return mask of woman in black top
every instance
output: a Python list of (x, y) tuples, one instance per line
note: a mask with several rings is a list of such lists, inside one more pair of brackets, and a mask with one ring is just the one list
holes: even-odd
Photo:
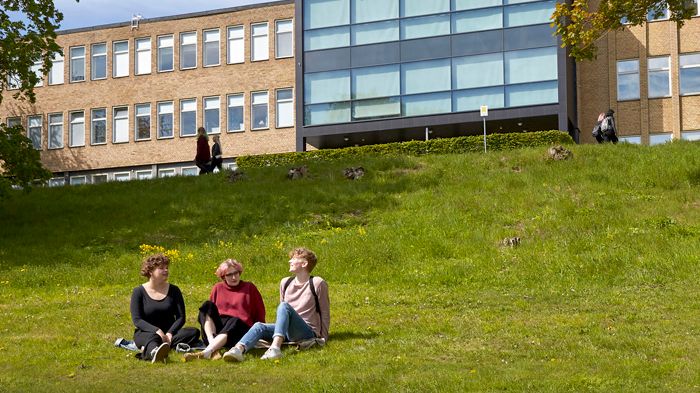
[(132, 320), (136, 328), (134, 334), (134, 341), (137, 346), (143, 349), (141, 356), (142, 360), (151, 360), (153, 363), (166, 360), (171, 347), (179, 343), (194, 344), (200, 335), (197, 328), (182, 328), (185, 321), (185, 306), (182, 294), (178, 287), (168, 283), (169, 269), (169, 258), (162, 254), (156, 254), (144, 259), (141, 268), (141, 275), (149, 278), (147, 282), (135, 288), (132, 293), (130, 308)]

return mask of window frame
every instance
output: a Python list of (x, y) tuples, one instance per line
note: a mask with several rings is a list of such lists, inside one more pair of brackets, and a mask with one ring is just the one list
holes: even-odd
[[(152, 43), (151, 37), (142, 37), (134, 39), (134, 75), (147, 75), (152, 73)], [(139, 53), (149, 52), (147, 57), (148, 61), (148, 72), (139, 72), (139, 65), (141, 64), (139, 61)], [(148, 41), (148, 49), (139, 49), (139, 43)]]
[[(231, 133), (238, 132), (245, 132), (245, 93), (234, 93), (230, 94), (227, 94), (226, 99), (226, 106), (227, 110), (226, 112), (227, 120), (227, 132)], [(230, 108), (237, 108), (240, 107), (243, 115), (240, 123), (241, 127), (240, 129), (233, 129), (233, 130), (229, 128), (230, 120)], [(241, 97), (242, 101), (241, 105), (236, 105), (234, 106), (230, 105), (230, 97), (234, 97), (232, 96)]]
[[(679, 96), (689, 96), (696, 95), (700, 94), (700, 84), (692, 91), (684, 93), (682, 71), (684, 69), (689, 69), (698, 68), (700, 73), (700, 52), (690, 52), (688, 53), (683, 53), (679, 54), (679, 64), (678, 72), (679, 84)], [(684, 57), (689, 57), (691, 56), (698, 56), (698, 62), (691, 65), (681, 65), (681, 59)]]
[[(616, 61), (616, 89), (617, 101), (630, 101), (639, 100), (641, 95), (641, 80), (639, 59), (622, 59)], [(635, 98), (620, 98), (620, 75), (632, 75), (637, 74), (637, 93)], [(636, 62), (636, 71), (627, 71), (619, 72), (619, 64), (625, 62), (632, 62), (632, 61)]]
[[(134, 179), (137, 180), (149, 180), (153, 179), (153, 171), (151, 170), (136, 170), (138, 171), (134, 171)], [(147, 173), (148, 175), (148, 177), (142, 178), (140, 176)]]
[[(27, 116), (27, 120), (26, 135), (31, 141), (33, 149), (40, 151), (43, 149), (43, 127), (44, 123), (42, 114), (33, 115)], [(32, 134), (32, 129), (38, 129), (39, 141), (39, 146), (34, 145), (34, 141), (31, 136)], [(39, 127), (31, 127), (31, 120), (39, 118)]]
[[(200, 175), (198, 173), (199, 168), (195, 166), (187, 166), (185, 167), (181, 167), (180, 170), (181, 176), (196, 176)], [(195, 171), (191, 174), (185, 174), (184, 171), (186, 170), (190, 171)]]
[[(275, 90), (275, 111), (276, 123), (275, 121), (276, 128), (289, 128), (294, 127), (294, 92), (293, 88), (289, 87), (290, 88), (281, 88)], [(292, 109), (291, 113), (291, 117), (289, 125), (280, 125), (280, 103), (285, 104), (290, 104)], [(279, 94), (282, 91), (287, 91), (291, 92), (291, 98), (280, 101)]]
[[(206, 129), (208, 134), (221, 134), (221, 96), (208, 96), (202, 98), (202, 124)], [(218, 113), (218, 128), (215, 132), (207, 127), (206, 119), (207, 117), (207, 111), (211, 111), (216, 110)], [(219, 103), (214, 110), (214, 108), (207, 109), (207, 101), (215, 100)]]
[[(90, 180), (90, 184), (101, 184), (109, 182), (109, 175), (106, 173), (95, 173), (97, 174), (92, 174)], [(102, 182), (95, 182), (95, 178), (97, 177), (104, 177), (104, 181)]]
[[(69, 111), (68, 121), (69, 127), (69, 148), (81, 147), (85, 147), (85, 110), (75, 110), (73, 111)], [(79, 124), (82, 123), (83, 131), (83, 140), (82, 144), (75, 144), (73, 139), (73, 124)], [(72, 118), (74, 114), (82, 114), (82, 122), (74, 122)]]
[[(78, 175), (74, 176), (70, 176), (69, 181), (69, 185), (71, 186), (84, 185), (88, 184), (87, 181), (87, 176), (85, 175)], [(79, 181), (81, 178), (83, 182), (81, 183), (77, 183), (78, 179)], [(75, 178), (76, 182), (74, 182), (74, 180)]]
[[(227, 26), (227, 64), (240, 64), (245, 63), (245, 25), (242, 24), (240, 25)], [(240, 42), (240, 61), (232, 61), (232, 41)], [(231, 30), (240, 28), (241, 31), (240, 37), (231, 38)]]
[[(294, 28), (293, 19), (291, 18), (289, 19), (275, 20), (275, 58), (277, 59), (290, 58), (294, 57), (294, 35), (293, 37)], [(280, 34), (289, 35), (290, 49), (290, 55), (280, 56), (279, 53)], [(279, 24), (289, 22), (290, 26), (290, 30), (281, 32), (279, 30)]]
[[(102, 80), (107, 79), (107, 59), (108, 51), (106, 42), (97, 43), (91, 44), (90, 49), (90, 57), (91, 61), (90, 66), (91, 80)], [(95, 76), (95, 58), (99, 56), (100, 57), (104, 57), (104, 77), (99, 78)], [(95, 46), (104, 46), (104, 53), (95, 55)]]
[[(156, 37), (157, 52), (156, 54), (157, 58), (157, 63), (156, 68), (158, 73), (165, 72), (173, 72), (175, 69), (175, 58), (174, 47), (175, 49), (174, 40), (174, 34), (167, 34), (165, 35), (161, 35)], [(161, 51), (167, 48), (171, 49), (170, 61), (171, 59), (171, 68), (167, 69), (161, 69)], [(170, 39), (172, 43), (168, 46), (161, 46), (161, 40)]]
[[(250, 54), (251, 58), (250, 61), (253, 62), (264, 61), (269, 60), (269, 24), (266, 20), (265, 22), (259, 22), (251, 23), (250, 34), (251, 34), (250, 41), (250, 48), (251, 46)], [(265, 36), (265, 44), (266, 50), (263, 58), (256, 59), (255, 56), (256, 38), (260, 38)], [(265, 35), (261, 34), (255, 35), (255, 27), (263, 25), (265, 26)]]
[[(112, 177), (113, 181), (118, 182), (123, 182), (130, 181), (132, 180), (131, 176), (131, 172), (127, 171), (124, 171), (120, 172), (114, 172), (112, 175)], [(127, 178), (125, 179), (117, 179), (117, 176), (123, 176), (121, 175), (126, 175)]]
[[(197, 135), (197, 115), (198, 109), (197, 105), (198, 105), (196, 97), (194, 98), (184, 98), (179, 100), (179, 137), (193, 137)], [(183, 124), (184, 119), (183, 112), (191, 113), (189, 112), (195, 112), (193, 117), (195, 123), (191, 134), (183, 134), (184, 129)], [(190, 110), (184, 111), (183, 108), (184, 104), (194, 102), (194, 111)]]
[[(116, 79), (130, 76), (129, 67), (129, 54), (130, 49), (129, 40), (120, 40), (112, 42), (113, 53), (112, 54), (112, 77)], [(123, 57), (126, 57), (126, 64), (123, 70), (118, 68), (119, 61), (117, 61)], [(126, 43), (126, 50), (117, 51), (115, 46)], [(125, 74), (117, 74), (119, 70), (120, 71)]]
[(178, 175), (177, 174), (176, 169), (172, 168), (166, 168), (164, 169), (158, 169), (157, 177), (160, 178), (174, 177)]
[(41, 71), (42, 63), (41, 61), (37, 61), (35, 62), (34, 62), (30, 69), (37, 76), (38, 80), (38, 81), (34, 87), (43, 87), (44, 85), (44, 75)]
[[(78, 83), (86, 81), (86, 50), (85, 45), (74, 46), (69, 48), (69, 83)], [(82, 59), (82, 79), (73, 79), (73, 75), (74, 61), (78, 61), (78, 60)], [(73, 56), (73, 51), (82, 48), (83, 52), (82, 56)]]
[[(174, 125), (174, 114), (175, 110), (174, 105), (174, 100), (168, 101), (161, 101), (156, 103), (157, 128), (156, 129), (156, 139), (173, 139), (175, 134)], [(170, 122), (171, 126), (171, 131), (170, 135), (166, 136), (161, 136), (161, 114), (169, 114), (171, 118)], [(168, 103), (171, 108), (170, 112), (161, 112), (161, 106), (167, 105)]]
[[(112, 107), (112, 143), (115, 144), (129, 143), (130, 141), (129, 135), (130, 135), (129, 129), (130, 119), (130, 113), (128, 105), (119, 105)], [(124, 133), (126, 140), (117, 141), (118, 132), (117, 127), (117, 120), (125, 120), (123, 123), (126, 125), (126, 129)], [(126, 115), (124, 118), (123, 116), (117, 117), (116, 111), (121, 109), (126, 109)]]
[[(151, 139), (152, 121), (152, 113), (151, 102), (147, 103), (140, 103), (134, 104), (134, 141), (145, 141)], [(148, 138), (143, 138), (139, 137), (139, 119), (144, 117), (148, 117), (148, 122), (149, 126), (148, 129)], [(138, 111), (139, 107), (143, 107), (148, 106), (148, 115), (139, 115)]]
[[(250, 103), (251, 107), (251, 130), (254, 131), (262, 130), (266, 130), (270, 128), (269, 115), (269, 91), (265, 90), (259, 91), (251, 91), (250, 95), (251, 95)], [(255, 95), (265, 93), (266, 99), (265, 105), (266, 107), (266, 124), (261, 127), (254, 127), (254, 121), (255, 119), (254, 112), (255, 106), (264, 105), (260, 103), (256, 104), (255, 101)]]
[[(56, 112), (54, 113), (48, 113), (47, 116), (48, 131), (47, 132), (47, 149), (49, 150), (60, 149), (64, 147), (64, 117), (62, 112)], [(51, 135), (52, 137), (52, 126), (60, 126), (60, 137), (61, 135), (60, 142), (61, 140), (60, 146), (52, 146), (51, 142), (52, 140)], [(57, 117), (55, 116), (60, 116), (60, 123), (52, 123), (52, 117)]]
[[(107, 124), (108, 112), (106, 111), (107, 107), (102, 107), (98, 108), (92, 108), (90, 112), (90, 145), (94, 146), (97, 145), (107, 145), (107, 131), (108, 133)], [(100, 142), (95, 142), (95, 123), (98, 121), (103, 121), (105, 129), (104, 141)], [(95, 118), (94, 116), (96, 111), (101, 111), (100, 110), (104, 111), (104, 118)]]
[[(65, 84), (65, 59), (62, 54), (56, 53), (52, 60), (52, 66), (49, 72), (48, 77), (48, 86), (55, 85)], [(61, 69), (61, 73), (55, 73), (53, 68), (60, 64)], [(54, 81), (54, 74), (60, 75), (60, 82)]]
[[(179, 70), (185, 70), (196, 69), (198, 65), (198, 52), (197, 41), (198, 39), (197, 35), (197, 31), (188, 31), (184, 32), (180, 32), (179, 35)], [(183, 67), (183, 59), (185, 55), (183, 49), (184, 46), (194, 46), (194, 65), (189, 67)], [(194, 43), (183, 44), (183, 38), (194, 35)]]
[[(670, 67), (671, 61), (670, 56), (657, 56), (653, 57), (647, 57), (647, 90), (648, 98), (652, 99), (661, 98), (666, 98), (671, 97), (672, 84), (671, 75), (671, 71)], [(652, 95), (651, 88), (651, 78), (652, 74), (660, 74), (662, 73), (665, 72), (667, 77), (668, 87), (667, 91), (662, 95)], [(651, 68), (650, 63), (651, 59), (666, 59), (666, 66), (659, 68)]]
[[(202, 54), (201, 52), (202, 60), (202, 67), (213, 67), (221, 65), (221, 30), (218, 28), (210, 28), (202, 31)], [(207, 64), (207, 58), (206, 53), (208, 45), (216, 42), (217, 56), (217, 63)], [(207, 41), (207, 33), (211, 33), (216, 32), (217, 37), (217, 41)]]

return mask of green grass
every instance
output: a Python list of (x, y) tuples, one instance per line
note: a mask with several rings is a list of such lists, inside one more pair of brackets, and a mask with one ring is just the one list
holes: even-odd
[[(286, 168), (249, 169), (243, 182), (228, 183), (222, 175), (35, 190), (28, 194), (18, 193), (0, 203), (0, 392), (53, 391), (252, 391), (256, 392), (413, 391), (473, 391), (612, 392), (646, 391), (697, 392), (700, 385), (700, 144), (675, 143), (662, 146), (573, 146), (574, 160), (558, 162), (545, 160), (544, 148), (482, 154), (370, 158), (310, 164), (310, 177), (297, 181), (285, 180)], [(280, 362), (264, 362), (251, 355), (245, 363), (204, 362), (182, 363), (177, 353), (166, 366), (136, 361), (131, 354), (111, 346), (116, 336), (130, 337), (133, 331), (128, 310), (131, 290), (142, 282), (138, 274), (141, 244), (159, 245), (180, 255), (171, 266), (171, 281), (182, 289), (188, 309), (188, 325), (195, 326), (196, 308), (208, 295), (218, 262), (231, 256), (245, 264), (244, 278), (258, 285), (266, 302), (269, 321), (274, 319), (279, 279), (287, 273), (286, 252), (296, 245), (308, 246), (320, 256), (315, 273), (329, 281), (331, 298), (331, 337), (326, 347), (305, 352), (287, 351)], [(368, 171), (360, 181), (344, 180), (341, 169), (361, 165)], [(501, 239), (516, 236), (523, 240), (517, 249), (500, 246)]]

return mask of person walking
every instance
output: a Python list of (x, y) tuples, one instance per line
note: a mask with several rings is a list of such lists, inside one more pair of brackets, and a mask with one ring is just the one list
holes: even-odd
[(220, 137), (216, 134), (213, 138), (213, 143), (211, 151), (211, 170), (213, 173), (214, 168), (218, 168), (218, 172), (222, 170), (222, 165), (223, 161), (222, 156), (222, 151), (220, 143)]
[(200, 170), (199, 174), (201, 175), (207, 173), (211, 171), (211, 156), (209, 148), (208, 140), (208, 136), (204, 127), (199, 127), (197, 131), (197, 146), (196, 150), (195, 163)]

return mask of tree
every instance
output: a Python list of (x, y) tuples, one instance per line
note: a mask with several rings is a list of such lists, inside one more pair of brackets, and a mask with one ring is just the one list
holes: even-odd
[(696, 14), (697, 0), (600, 0), (597, 10), (592, 10), (588, 0), (573, 0), (570, 4), (558, 3), (552, 18), (556, 32), (562, 39), (563, 45), (570, 49), (570, 55), (577, 60), (589, 60), (597, 57), (595, 42), (611, 31), (620, 30), (626, 26), (637, 26), (646, 22), (648, 12), (657, 17), (664, 15), (668, 8), (669, 14), (669, 19), (678, 23), (679, 28), (687, 20)]
[[(32, 69), (35, 63), (41, 63), (40, 76), (50, 71), (53, 56), (61, 51), (56, 41), (56, 30), (64, 16), (57, 10), (52, 0), (0, 0), (0, 104), (6, 92), (12, 91), (12, 98), (18, 100), (27, 100), (33, 104), (35, 100), (34, 88), (41, 78)], [(0, 127), (0, 196), (4, 196), (13, 184), (27, 189), (35, 181), (42, 181), (48, 179), (51, 173), (41, 166), (39, 152), (34, 149), (21, 126), (10, 127), (3, 123)]]

